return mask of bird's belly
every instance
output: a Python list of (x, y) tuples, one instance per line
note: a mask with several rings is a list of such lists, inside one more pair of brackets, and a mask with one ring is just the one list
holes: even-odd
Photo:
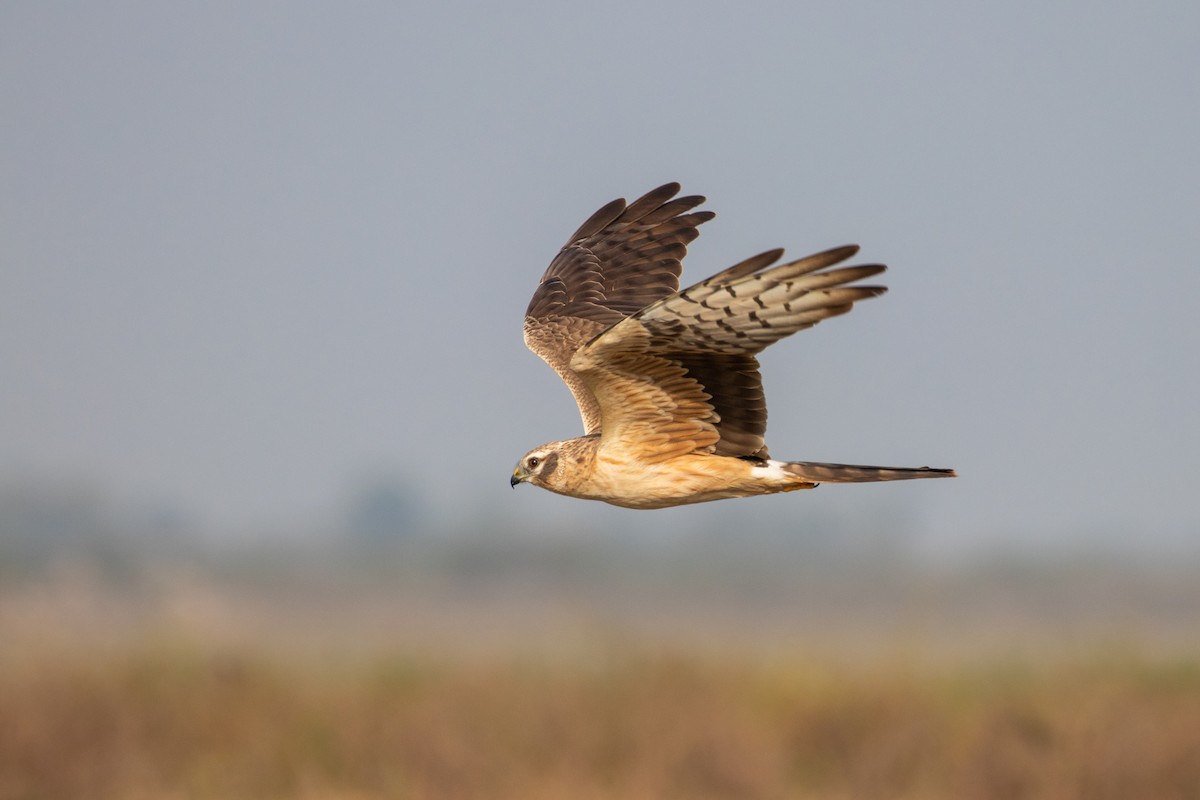
[(693, 454), (657, 463), (629, 462), (601, 455), (586, 485), (579, 487), (581, 495), (624, 507), (640, 509), (652, 509), (760, 494), (765, 490), (752, 474), (752, 463), (740, 459), (702, 454)]

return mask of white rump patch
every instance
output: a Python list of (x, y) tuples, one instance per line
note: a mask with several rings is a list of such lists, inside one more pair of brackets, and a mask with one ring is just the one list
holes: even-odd
[(784, 469), (786, 462), (772, 460), (768, 460), (764, 466), (754, 468), (754, 473), (759, 476), (777, 480), (783, 480), (796, 477)]

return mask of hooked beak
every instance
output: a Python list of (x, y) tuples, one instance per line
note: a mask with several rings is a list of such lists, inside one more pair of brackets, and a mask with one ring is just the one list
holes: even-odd
[(515, 469), (510, 479), (510, 483), (511, 487), (515, 489), (516, 486), (524, 481), (524, 478), (520, 476), (519, 471)]

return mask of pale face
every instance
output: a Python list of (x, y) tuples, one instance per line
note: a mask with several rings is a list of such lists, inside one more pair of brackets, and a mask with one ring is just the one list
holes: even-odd
[(544, 486), (547, 478), (553, 473), (557, 466), (558, 458), (557, 452), (549, 447), (543, 446), (529, 452), (519, 461), (510, 478), (510, 484), (515, 488), (519, 483), (528, 482), (538, 485)]

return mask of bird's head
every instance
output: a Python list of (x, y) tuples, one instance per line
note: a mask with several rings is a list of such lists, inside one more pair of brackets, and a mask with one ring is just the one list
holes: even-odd
[(515, 488), (518, 484), (527, 482), (546, 488), (552, 488), (552, 482), (559, 460), (558, 443), (551, 443), (531, 450), (521, 458), (513, 472), (510, 481), (511, 486)]

